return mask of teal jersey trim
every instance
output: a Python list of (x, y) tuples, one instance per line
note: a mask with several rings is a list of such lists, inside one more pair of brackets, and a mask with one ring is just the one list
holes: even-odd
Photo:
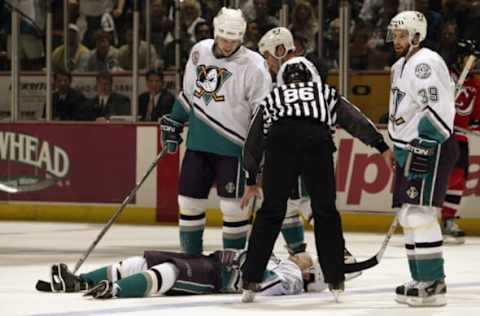
[(202, 151), (226, 156), (241, 157), (242, 147), (230, 141), (220, 134), (197, 117), (196, 117), (195, 113), (190, 113), (189, 127), (187, 139), (187, 148), (191, 150)]
[(437, 129), (428, 118), (424, 117), (420, 120), (418, 127), (418, 132), (420, 137), (422, 138), (426, 138), (428, 139), (437, 141), (439, 143), (443, 143), (446, 139), (443, 134), (438, 131)]
[(184, 123), (189, 122), (189, 126), (188, 131), (186, 147), (191, 150), (207, 152), (226, 156), (241, 157), (242, 147), (232, 142), (220, 134), (207, 124), (205, 123), (195, 115), (195, 110), (187, 111), (178, 99), (176, 101), (170, 114), (170, 117), (175, 120)]
[(170, 117), (175, 120), (183, 123), (187, 122), (189, 118), (189, 114), (184, 108), (181, 104), (180, 101), (176, 100), (172, 109), (171, 114), (170, 112)]
[(398, 147), (394, 147), (394, 154), (395, 160), (398, 165), (403, 168), (405, 165), (406, 160), (408, 153), (407, 151)]
[(214, 286), (209, 284), (204, 284), (200, 283), (192, 282), (177, 280), (174, 284), (173, 288), (170, 290), (184, 292), (195, 294), (210, 294), (215, 292)]

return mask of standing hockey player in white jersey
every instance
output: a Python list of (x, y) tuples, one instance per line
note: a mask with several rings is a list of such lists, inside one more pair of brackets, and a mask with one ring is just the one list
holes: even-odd
[[(195, 255), (201, 254), (203, 250), (203, 243), (202, 239), (205, 223), (206, 204), (211, 187), (215, 184), (220, 200), (220, 208), (223, 214), (223, 248), (244, 249), (249, 228), (249, 211), (239, 205), (246, 183), (240, 160), (242, 147), (245, 140), (251, 116), (255, 107), (269, 93), (271, 86), (271, 79), (265, 62), (259, 54), (241, 46), (246, 28), (246, 22), (240, 10), (230, 9), (223, 7), (214, 19), (214, 39), (206, 39), (196, 44), (192, 49), (184, 73), (183, 88), (171, 113), (161, 119), (162, 138), (164, 145), (169, 146), (169, 152), (175, 153), (181, 141), (180, 134), (185, 123), (189, 123), (186, 150), (182, 164), (179, 183), (180, 235), (181, 248), (185, 253)], [(253, 178), (249, 192), (258, 193)]]
[(418, 11), (404, 11), (394, 17), (388, 27), (387, 41), (393, 41), (394, 49), (399, 59), (391, 68), (391, 84), (388, 131), (394, 146), (396, 169), (393, 198), (393, 207), (399, 207), (399, 221), (404, 230), (405, 244), (412, 281), (396, 288), (396, 300), (400, 303), (405, 303), (411, 306), (441, 306), (446, 304), (446, 289), (444, 269), (444, 261), (442, 255), (442, 234), (437, 218), (438, 211), (442, 206), (447, 188), (448, 177), (454, 166), (458, 153), (458, 146), (452, 134), (455, 111), (454, 96), (454, 85), (445, 62), (438, 54), (419, 45), (426, 38), (427, 24), (425, 17)]

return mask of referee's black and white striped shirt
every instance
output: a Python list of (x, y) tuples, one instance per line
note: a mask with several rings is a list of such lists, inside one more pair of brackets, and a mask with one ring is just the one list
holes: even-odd
[(305, 82), (278, 86), (257, 106), (250, 124), (247, 138), (244, 145), (243, 152), (244, 165), (250, 177), (246, 182), (251, 184), (252, 178), (258, 171), (262, 159), (268, 132), (274, 122), (286, 117), (310, 117), (326, 124), (333, 132), (337, 124), (353, 136), (359, 139), (364, 143), (375, 148), (382, 153), (388, 149), (388, 145), (384, 142), (383, 137), (378, 131), (373, 123), (354, 105), (345, 98), (337, 94), (335, 89), (318, 81)]
[(266, 135), (272, 124), (282, 118), (289, 117), (309, 117), (318, 120), (334, 129), (336, 122), (336, 117), (335, 106), (337, 103), (337, 95), (335, 90), (326, 84), (311, 81), (304, 83), (292, 83), (276, 87), (272, 91), (257, 108), (254, 118), (261, 109), (263, 113), (263, 133)]

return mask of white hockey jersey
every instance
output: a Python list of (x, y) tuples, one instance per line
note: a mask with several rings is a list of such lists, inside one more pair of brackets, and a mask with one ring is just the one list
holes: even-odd
[(447, 139), (452, 133), (455, 113), (454, 90), (454, 83), (450, 76), (448, 69), (443, 59), (435, 52), (427, 48), (422, 48), (406, 61), (404, 57), (400, 58), (391, 68), (391, 82), (388, 131), (391, 139), (397, 149), (403, 149), (407, 143), (420, 136), (426, 136), (441, 142)]
[[(258, 294), (267, 296), (288, 295), (295, 295), (303, 292), (303, 279), (302, 272), (298, 266), (292, 261), (288, 259), (280, 259), (274, 256), (272, 256), (269, 261), (262, 280), (259, 284)], [(236, 267), (228, 271), (224, 271), (222, 274), (223, 283), (221, 292), (226, 293), (240, 293), (242, 290), (242, 275), (240, 267)], [(243, 255), (246, 255), (246, 250)]]
[[(208, 39), (198, 43), (192, 48), (188, 62), (186, 66), (183, 83), (183, 90), (179, 96), (179, 100), (184, 109), (190, 116), (189, 122), (190, 126), (187, 142), (187, 148), (228, 155), (220, 147), (218, 142), (212, 141), (212, 133), (204, 129), (212, 129), (221, 137), (226, 139), (240, 148), (244, 143), (247, 134), (249, 123), (255, 107), (269, 92), (271, 88), (271, 78), (265, 60), (257, 53), (242, 46), (231, 56), (227, 58), (216, 58), (213, 53), (214, 40)], [(195, 133), (190, 133), (192, 127)]]

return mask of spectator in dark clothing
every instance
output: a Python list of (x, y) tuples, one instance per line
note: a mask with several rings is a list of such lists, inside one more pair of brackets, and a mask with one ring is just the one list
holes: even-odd
[(431, 10), (429, 4), (429, 0), (415, 0), (415, 10), (421, 12), (426, 17), (427, 21), (427, 34), (426, 39), (422, 42), (422, 46), (437, 51), (439, 50), (440, 33), (443, 22), (443, 18), (441, 14), (435, 11)]
[(168, 12), (165, 1), (159, 0), (152, 0), (151, 3), (151, 42), (154, 46), (156, 50), (158, 55), (161, 56), (165, 48), (166, 39), (170, 34), (174, 32), (174, 23), (168, 16)]
[[(188, 34), (184, 28), (180, 35), (180, 68), (183, 68), (188, 60), (191, 49), (195, 43), (192, 42)], [(173, 40), (165, 46), (162, 52), (162, 58), (164, 62), (164, 66), (166, 69), (175, 67), (175, 45), (177, 41)]]
[(310, 53), (306, 53), (306, 47), (309, 40), (300, 33), (293, 33), (294, 42), (295, 48), (295, 56), (303, 56), (313, 63), (318, 71), (323, 83), (327, 83), (328, 73), (329, 69), (327, 64), (324, 61), (324, 60), (317, 57), (318, 56), (317, 49)]
[(112, 93), (113, 82), (113, 78), (111, 74), (107, 72), (102, 72), (96, 75), (96, 88), (97, 92), (95, 97), (87, 101), (82, 113), (82, 119), (89, 120), (104, 121), (109, 120), (111, 116), (118, 115), (131, 115), (130, 104), (130, 99), (123, 95), (113, 92)]
[(471, 40), (480, 41), (480, 31), (479, 33), (480, 25), (480, 1), (476, 0), (468, 1), (468, 7), (467, 14), (462, 17), (460, 24), (464, 24), (464, 31), (462, 35), (462, 38)]
[(141, 121), (158, 121), (159, 118), (164, 115), (171, 112), (176, 97), (164, 87), (164, 77), (162, 72), (155, 70), (149, 70), (146, 75), (146, 83), (148, 91), (145, 92), (140, 95), (138, 103), (139, 107), (139, 114), (141, 117)]
[(118, 69), (118, 50), (111, 45), (111, 35), (107, 32), (100, 30), (95, 33), (94, 37), (95, 39), (96, 47), (91, 53), (87, 63), (87, 71), (98, 72), (112, 71)]
[(451, 64), (456, 62), (457, 50), (457, 43), (459, 38), (458, 33), (458, 26), (455, 20), (450, 20), (445, 23), (442, 27), (438, 53), (441, 55), (447, 64)]
[(256, 22), (260, 35), (264, 34), (269, 30), (275, 27), (279, 26), (279, 20), (274, 16), (270, 15), (269, 7), (273, 1), (267, 0), (252, 0), (246, 2), (241, 8), (246, 18), (247, 22)]
[[(81, 118), (80, 110), (86, 99), (84, 95), (79, 91), (71, 87), (72, 77), (70, 73), (66, 72), (56, 72), (54, 75), (54, 79), (55, 91), (52, 97), (52, 119), (64, 121), (73, 120), (80, 120)], [(46, 118), (46, 108), (44, 108), (43, 118)]]
[(196, 42), (198, 42), (205, 39), (213, 38), (212, 30), (210, 25), (212, 25), (207, 22), (203, 21), (197, 23), (194, 30), (194, 34)]
[(466, 21), (470, 7), (470, 0), (443, 0), (442, 5), (442, 9), (441, 13), (446, 21), (454, 20), (456, 23), (458, 28), (458, 32), (459, 38), (463, 38), (464, 31), (467, 26), (468, 25), (464, 25)]
[(338, 55), (339, 51), (339, 40), (340, 24), (340, 20), (341, 19), (337, 18), (330, 22), (329, 27), (326, 31), (325, 37), (323, 43), (324, 43), (323, 48), (323, 58), (329, 69), (338, 69), (339, 67)]

